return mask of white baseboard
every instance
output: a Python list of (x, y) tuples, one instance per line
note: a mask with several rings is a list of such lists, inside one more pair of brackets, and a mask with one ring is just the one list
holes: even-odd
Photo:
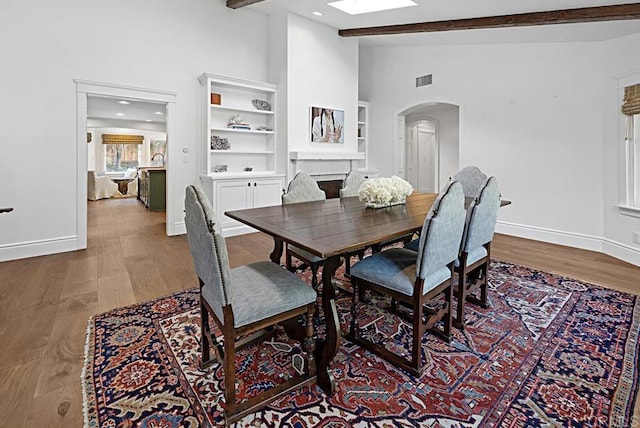
[(519, 224), (502, 222), (498, 221), (495, 232), (509, 235), (577, 248), (599, 252), (603, 253), (635, 265), (640, 267), (640, 250), (636, 248), (602, 237), (596, 237), (591, 235), (581, 234)]
[(180, 222), (178, 222), (174, 223), (173, 230), (170, 236), (174, 236), (179, 235), (186, 234), (186, 225), (184, 221)]
[(223, 231), (222, 232), (225, 238), (228, 237), (246, 234), (251, 233), (257, 232), (259, 231), (255, 229), (245, 225), (240, 224), (237, 226), (225, 227)]
[(640, 249), (631, 246), (607, 239), (603, 239), (603, 246), (604, 248), (603, 253), (637, 266), (640, 266)]
[(74, 236), (62, 237), (33, 241), (0, 245), (0, 262), (52, 254), (80, 250), (78, 236)]

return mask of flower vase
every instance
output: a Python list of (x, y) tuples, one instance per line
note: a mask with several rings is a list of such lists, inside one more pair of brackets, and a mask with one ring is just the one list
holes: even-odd
[(365, 202), (366, 209), (367, 208), (377, 209), (381, 208), (390, 207), (392, 206), (406, 204), (406, 198), (401, 200), (396, 201), (392, 201), (388, 203), (384, 203), (370, 202), (369, 201)]

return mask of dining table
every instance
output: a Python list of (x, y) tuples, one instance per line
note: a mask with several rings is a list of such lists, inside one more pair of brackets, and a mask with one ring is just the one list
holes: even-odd
[[(334, 277), (344, 255), (354, 253), (384, 243), (391, 242), (421, 230), (426, 217), (438, 194), (415, 192), (406, 198), (406, 203), (382, 208), (368, 208), (365, 203), (356, 197), (336, 198), (317, 201), (230, 211), (225, 212), (225, 215), (273, 237), (274, 241), (274, 248), (270, 255), (270, 261), (280, 264), (285, 244), (295, 245), (323, 259), (321, 300), (324, 314), (325, 332), (324, 337), (317, 340), (315, 351), (317, 371), (317, 383), (326, 394), (330, 396), (335, 392), (335, 381), (330, 365), (338, 350), (342, 339), (342, 334), (335, 301), (337, 295)], [(473, 198), (466, 198), (465, 205), (469, 206)], [(501, 201), (501, 205), (507, 205), (511, 201)]]
[(363, 250), (372, 246), (408, 235), (421, 229), (428, 212), (437, 197), (436, 193), (421, 194), (414, 192), (404, 204), (375, 209), (366, 208), (365, 204), (356, 197), (325, 199), (325, 200), (231, 211), (227, 211), (225, 215), (273, 237), (274, 241), (274, 248), (270, 255), (271, 261), (280, 264), (285, 243), (291, 244), (303, 249), (323, 259), (321, 300), (324, 314), (325, 332), (324, 337), (318, 339), (315, 351), (317, 371), (317, 383), (328, 396), (335, 392), (335, 382), (330, 366), (339, 348), (342, 336), (335, 300), (337, 294), (333, 279), (336, 271), (342, 262), (342, 255)]

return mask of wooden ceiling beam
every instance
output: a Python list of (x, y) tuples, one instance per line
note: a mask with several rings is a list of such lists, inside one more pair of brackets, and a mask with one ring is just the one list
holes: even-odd
[(234, 9), (236, 9), (247, 6), (263, 1), (265, 0), (227, 0), (226, 5), (228, 7)]
[(339, 35), (345, 37), (388, 35), (427, 32), (513, 27), (559, 24), (620, 20), (640, 19), (640, 2), (631, 4), (613, 5), (549, 11), (474, 18), (439, 21), (372, 27), (345, 29), (339, 30)]

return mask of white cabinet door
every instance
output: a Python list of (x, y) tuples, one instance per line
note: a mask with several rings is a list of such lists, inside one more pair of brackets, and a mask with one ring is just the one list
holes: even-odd
[(253, 207), (257, 208), (266, 206), (281, 205), (281, 195), (284, 184), (282, 179), (258, 179), (252, 181), (253, 193)]
[(250, 180), (224, 180), (215, 183), (215, 203), (214, 208), (221, 223), (220, 225), (223, 230), (230, 228), (237, 227), (242, 224), (224, 215), (225, 211), (237, 210), (251, 208), (253, 189), (253, 182)]

